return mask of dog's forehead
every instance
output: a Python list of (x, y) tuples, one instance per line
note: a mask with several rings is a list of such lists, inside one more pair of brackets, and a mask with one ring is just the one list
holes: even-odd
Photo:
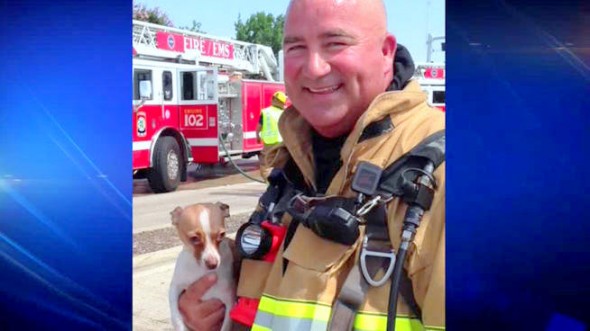
[(187, 209), (192, 209), (194, 213), (199, 213), (206, 212), (211, 215), (221, 214), (222, 211), (219, 206), (216, 205), (212, 203), (203, 203), (199, 204), (195, 204), (188, 207)]
[(211, 203), (203, 203), (201, 204), (196, 204), (186, 207), (181, 215), (181, 223), (190, 223), (199, 222), (204, 215), (209, 218), (223, 218), (222, 211), (219, 206)]

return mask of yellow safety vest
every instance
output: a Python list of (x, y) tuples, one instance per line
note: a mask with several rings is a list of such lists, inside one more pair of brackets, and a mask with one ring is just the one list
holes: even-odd
[(278, 122), (283, 110), (273, 106), (271, 106), (266, 108), (261, 111), (261, 115), (263, 118), (261, 133), (260, 134), (261, 138), (265, 145), (271, 145), (276, 144), (282, 142), (282, 138), (279, 132), (278, 126)]

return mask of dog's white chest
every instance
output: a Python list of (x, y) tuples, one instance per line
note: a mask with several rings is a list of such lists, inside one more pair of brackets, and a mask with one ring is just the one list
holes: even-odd
[(230, 324), (229, 317), (229, 311), (232, 307), (235, 301), (235, 283), (233, 279), (233, 256), (231, 250), (225, 241), (220, 247), (220, 254), (221, 258), (219, 266), (216, 270), (208, 270), (203, 264), (198, 264), (195, 258), (190, 251), (183, 249), (177, 259), (176, 265), (170, 288), (169, 298), (172, 320), (175, 330), (185, 330), (178, 308), (178, 297), (188, 286), (208, 273), (217, 273), (217, 283), (205, 293), (202, 299), (219, 298), (226, 306), (226, 315), (222, 330), (228, 330)]
[(223, 243), (220, 246), (220, 254), (221, 258), (219, 267), (215, 270), (208, 270), (203, 264), (198, 264), (195, 257), (188, 250), (184, 249), (181, 251), (177, 259), (173, 278), (173, 282), (187, 286), (208, 273), (217, 273), (220, 280), (226, 277), (232, 277), (233, 267), (233, 256), (227, 244)]
[(205, 275), (208, 271), (204, 266), (200, 266), (197, 262), (194, 256), (187, 250), (183, 249), (179, 255), (176, 264), (173, 278), (171, 283), (175, 284), (183, 289), (185, 289), (191, 284), (198, 279)]

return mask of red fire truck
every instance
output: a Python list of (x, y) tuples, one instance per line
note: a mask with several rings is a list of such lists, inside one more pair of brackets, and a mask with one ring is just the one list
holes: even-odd
[(445, 101), (445, 64), (429, 63), (418, 63), (413, 77), (418, 80), (422, 88), (427, 94), (428, 103), (432, 106), (437, 107), (444, 111), (446, 110)]
[(279, 90), (284, 91), (278, 63), (270, 47), (223, 38), (137, 21), (133, 21), (133, 167), (134, 179), (147, 177), (153, 192), (166, 192), (175, 190), (180, 182), (187, 179), (187, 167), (189, 163), (212, 164), (224, 161), (229, 157), (254, 155), (264, 147), (256, 141), (256, 129), (261, 109), (269, 106), (273, 93)]

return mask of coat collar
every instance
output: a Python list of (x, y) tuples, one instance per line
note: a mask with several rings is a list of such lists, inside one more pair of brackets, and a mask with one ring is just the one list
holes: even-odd
[[(340, 153), (343, 164), (347, 164), (363, 132), (368, 125), (384, 118), (389, 115), (394, 127), (406, 118), (408, 112), (419, 104), (426, 102), (426, 96), (416, 81), (410, 81), (402, 91), (388, 91), (377, 96), (356, 123), (353, 129), (349, 134)], [(294, 107), (290, 107), (283, 112), (279, 122), (279, 128), (285, 147), (301, 171), (308, 185), (315, 189), (315, 178), (312, 148), (311, 127)]]

